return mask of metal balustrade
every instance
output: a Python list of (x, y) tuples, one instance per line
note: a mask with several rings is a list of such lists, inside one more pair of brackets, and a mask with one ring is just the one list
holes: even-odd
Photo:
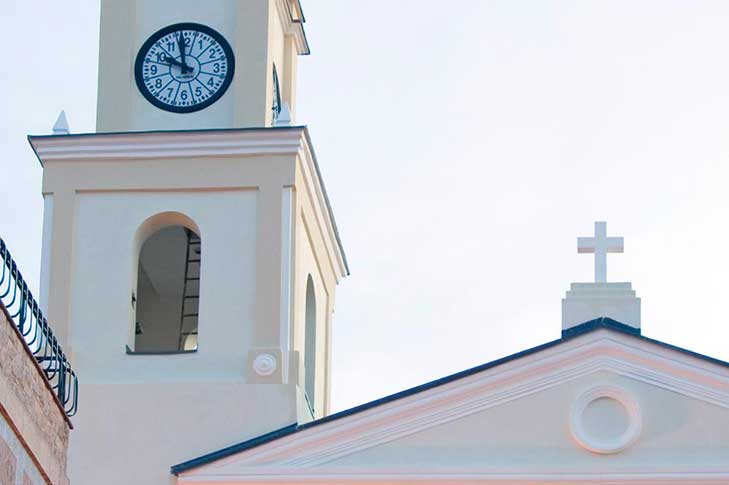
[(78, 402), (78, 380), (39, 306), (28, 287), (4, 242), (0, 236), (0, 300), (10, 316), (13, 323), (17, 328), (49, 381), (52, 388), (69, 417), (76, 413)]

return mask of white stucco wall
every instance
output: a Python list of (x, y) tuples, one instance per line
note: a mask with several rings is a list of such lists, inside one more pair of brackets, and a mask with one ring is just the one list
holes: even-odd
[[(253, 315), (257, 195), (255, 190), (238, 191), (139, 193), (85, 193), (78, 196), (75, 231), (76, 237), (74, 258), (71, 347), (74, 351), (74, 365), (86, 384), (96, 382), (133, 382), (141, 380), (178, 380), (180, 376), (206, 378), (241, 379), (242, 366), (250, 346)], [(200, 287), (199, 350), (195, 355), (177, 356), (168, 359), (126, 355), (125, 345), (132, 347), (134, 314), (131, 304), (131, 294), (136, 288), (135, 234), (144, 221), (156, 214), (172, 210), (185, 214), (199, 225), (205, 248)]]
[[(245, 368), (250, 345), (255, 291), (257, 191), (251, 190), (202, 192), (144, 192), (86, 193), (77, 196), (71, 338), (76, 370), (82, 381), (85, 406), (75, 420), (76, 430), (70, 444), (69, 475), (74, 484), (116, 483), (161, 484), (169, 479), (169, 466), (296, 421), (295, 386), (247, 384)], [(135, 233), (150, 216), (172, 210), (185, 214), (198, 225), (204, 245), (201, 280), (199, 330), (199, 351), (189, 355), (127, 355), (125, 351), (132, 329), (134, 312), (130, 304), (131, 291), (136, 287)], [(117, 470), (117, 476), (109, 477), (107, 470)], [(134, 467), (124, 465), (133, 459)]]
[[(94, 409), (86, 408), (74, 418), (74, 429), (70, 440), (68, 474), (72, 485), (165, 485), (171, 482), (170, 466), (195, 458), (296, 422), (296, 390), (294, 385), (247, 384), (240, 378), (236, 380), (205, 381), (95, 384), (83, 383), (83, 398), (85, 403), (93, 403)], [(172, 362), (178, 361), (177, 356), (161, 358), (142, 358), (147, 365), (153, 365), (165, 358)]]

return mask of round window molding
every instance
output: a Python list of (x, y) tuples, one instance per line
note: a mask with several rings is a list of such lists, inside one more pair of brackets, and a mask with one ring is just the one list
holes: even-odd
[(277, 360), (274, 355), (268, 354), (261, 354), (256, 356), (253, 362), (253, 368), (256, 373), (260, 376), (269, 376), (273, 374), (277, 369)]
[[(573, 404), (570, 417), (570, 425), (572, 436), (579, 445), (592, 452), (602, 454), (616, 454), (626, 449), (636, 442), (642, 431), (642, 416), (640, 407), (636, 399), (627, 391), (618, 387), (607, 385), (602, 385), (590, 389), (578, 397)], [(600, 436), (600, 432), (591, 427), (586, 418), (586, 412), (591, 405), (602, 399), (611, 400), (623, 408), (627, 422), (618, 431), (617, 436), (611, 437)]]

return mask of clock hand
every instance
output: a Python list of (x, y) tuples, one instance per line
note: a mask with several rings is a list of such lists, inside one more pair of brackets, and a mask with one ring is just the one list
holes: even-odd
[(165, 58), (165, 59), (168, 63), (176, 65), (180, 67), (183, 73), (187, 72), (188, 71), (193, 71), (193, 68), (188, 66), (177, 60), (169, 56)]
[(186, 61), (185, 44), (183, 40), (182, 32), (180, 32), (177, 37), (178, 46), (181, 54), (181, 63), (183, 67), (182, 72), (183, 70), (183, 74), (186, 70), (191, 70), (191, 69), (188, 65), (187, 67)]
[(165, 61), (171, 64), (177, 65), (184, 68), (185, 66), (183, 63), (175, 59), (170, 56), (165, 57)]

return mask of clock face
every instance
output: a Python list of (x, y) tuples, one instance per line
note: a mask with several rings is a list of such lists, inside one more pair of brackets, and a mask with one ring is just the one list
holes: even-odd
[(181, 23), (166, 27), (152, 35), (144, 44), (140, 50), (135, 63), (135, 75), (137, 86), (144, 97), (154, 105), (164, 110), (179, 113), (188, 113), (203, 109), (217, 101), (227, 90), (233, 78), (235, 64), (232, 49), (226, 40), (216, 31), (206, 26), (193, 23)]

